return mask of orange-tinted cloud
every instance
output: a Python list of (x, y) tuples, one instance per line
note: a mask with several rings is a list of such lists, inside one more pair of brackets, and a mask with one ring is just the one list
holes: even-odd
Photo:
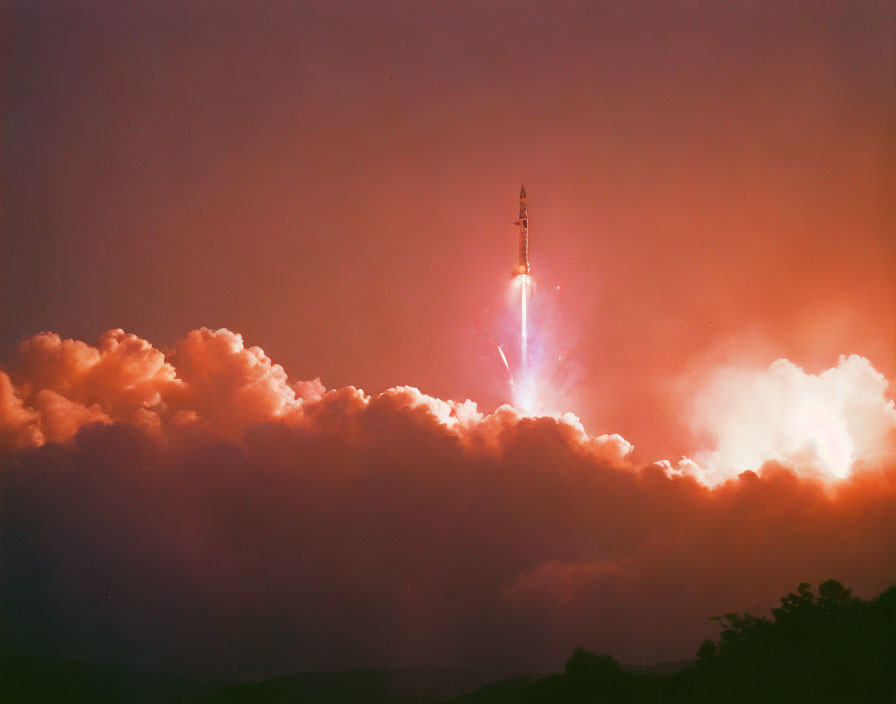
[(691, 422), (696, 431), (704, 435), (712, 447), (697, 454), (698, 474), (715, 483), (769, 461), (787, 462), (800, 474), (825, 478), (844, 478), (856, 462), (879, 464), (892, 450), (896, 425), (896, 404), (887, 397), (888, 382), (864, 357), (841, 356), (837, 366), (816, 374), (810, 374), (788, 360), (779, 359), (766, 369), (745, 368), (731, 365), (719, 366), (710, 372), (702, 388), (694, 394)]
[(714, 629), (706, 617), (735, 609), (765, 609), (796, 583), (837, 577), (864, 595), (896, 582), (896, 467), (881, 453), (840, 482), (827, 483), (770, 462), (711, 488), (660, 463), (638, 469), (627, 460), (632, 446), (618, 435), (589, 436), (574, 417), (532, 418), (506, 405), (487, 415), (470, 402), (442, 401), (405, 386), (371, 396), (351, 387), (327, 391), (319, 381), (291, 383), (281, 368), (229, 330), (191, 332), (164, 355), (133, 335), (113, 330), (92, 346), (45, 333), (24, 342), (0, 379), (0, 437), (2, 441), (0, 552), (4, 638), (17, 647), (155, 667), (238, 676), (362, 664), (457, 664), (497, 671), (534, 671), (558, 667), (577, 644), (604, 651), (629, 662), (688, 657)]

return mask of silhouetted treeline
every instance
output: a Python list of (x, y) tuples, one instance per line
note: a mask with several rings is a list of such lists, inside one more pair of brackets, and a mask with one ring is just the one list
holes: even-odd
[(629, 672), (607, 655), (596, 655), (579, 648), (567, 663), (564, 673), (512, 686), (491, 685), (456, 700), (457, 704), (501, 703), (514, 704), (614, 702), (860, 702), (896, 702), (896, 586), (869, 602), (855, 597), (837, 581), (830, 580), (820, 585), (817, 598), (805, 582), (796, 591), (782, 598), (780, 607), (772, 610), (771, 618), (731, 613), (716, 618), (723, 627), (718, 643), (707, 639), (698, 649), (696, 662), (680, 672), (668, 675)]
[(692, 692), (702, 700), (777, 701), (896, 701), (896, 585), (869, 602), (856, 597), (834, 579), (820, 584), (818, 596), (813, 596), (809, 584), (801, 583), (796, 591), (781, 599), (781, 606), (772, 610), (772, 619), (728, 614), (719, 618), (723, 628), (719, 642), (705, 641), (698, 651), (696, 665), (685, 674)]
[[(577, 649), (566, 664), (564, 672), (540, 678), (520, 677), (496, 682), (451, 700), (452, 704), (581, 704), (604, 702), (896, 702), (896, 585), (869, 602), (855, 597), (836, 580), (821, 583), (816, 597), (805, 583), (784, 598), (769, 618), (731, 613), (717, 618), (723, 628), (717, 643), (707, 639), (697, 651), (697, 661), (670, 675), (622, 666), (611, 657)], [(309, 673), (234, 685), (199, 683), (170, 676), (133, 673), (123, 668), (17, 655), (0, 650), (0, 701), (187, 702), (338, 702), (346, 704), (374, 701), (398, 704), (437, 704), (433, 685), (421, 670), (409, 680), (407, 672), (367, 669), (325, 674)], [(432, 671), (444, 679), (446, 671)]]

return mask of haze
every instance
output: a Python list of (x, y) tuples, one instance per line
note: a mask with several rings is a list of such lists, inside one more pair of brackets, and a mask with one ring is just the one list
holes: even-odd
[(620, 432), (645, 461), (698, 450), (679, 411), (681, 377), (707, 361), (738, 354), (764, 366), (782, 356), (815, 372), (835, 364), (839, 354), (863, 354), (888, 378), (894, 377), (896, 126), (893, 7), (886, 3), (747, 4), (607, 3), (285, 3), (248, 9), (241, 3), (167, 5), (23, 2), (8, 4), (4, 142), (3, 342), (7, 350), (26, 335), (45, 330), (91, 341), (111, 327), (124, 327), (163, 346), (198, 325), (236, 329), (298, 378), (320, 377), (327, 386), (355, 385), (373, 392), (408, 382), (440, 398), (473, 399), (487, 409), (510, 399), (495, 343), (507, 344), (505, 286), (515, 255), (515, 198), (522, 179), (530, 192), (532, 264), (542, 292), (552, 289), (576, 382), (564, 400), (592, 432)]

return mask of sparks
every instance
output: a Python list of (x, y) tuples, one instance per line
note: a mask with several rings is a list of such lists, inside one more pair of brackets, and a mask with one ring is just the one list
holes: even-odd
[(507, 358), (502, 348), (499, 344), (498, 349), (499, 353), (504, 365), (508, 372), (509, 381), (510, 385), (514, 385), (514, 381)]

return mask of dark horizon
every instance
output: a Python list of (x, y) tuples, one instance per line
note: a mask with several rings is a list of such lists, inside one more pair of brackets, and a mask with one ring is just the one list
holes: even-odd
[(704, 640), (693, 659), (650, 667), (621, 665), (610, 656), (576, 648), (560, 673), (518, 675), (491, 682), (482, 672), (426, 668), (395, 670), (368, 668), (330, 672), (287, 673), (268, 679), (226, 683), (193, 680), (158, 674), (131, 672), (117, 665), (98, 665), (20, 655), (0, 648), (0, 694), (17, 701), (162, 702), (209, 704), (216, 702), (303, 702), (348, 704), (375, 701), (385, 704), (515, 704), (605, 702), (795, 701), (889, 701), (896, 689), (894, 636), (896, 632), (896, 584), (870, 601), (859, 598), (833, 578), (818, 585), (817, 596), (806, 582), (781, 598), (769, 617), (734, 613), (712, 618), (720, 624), (719, 638)]

